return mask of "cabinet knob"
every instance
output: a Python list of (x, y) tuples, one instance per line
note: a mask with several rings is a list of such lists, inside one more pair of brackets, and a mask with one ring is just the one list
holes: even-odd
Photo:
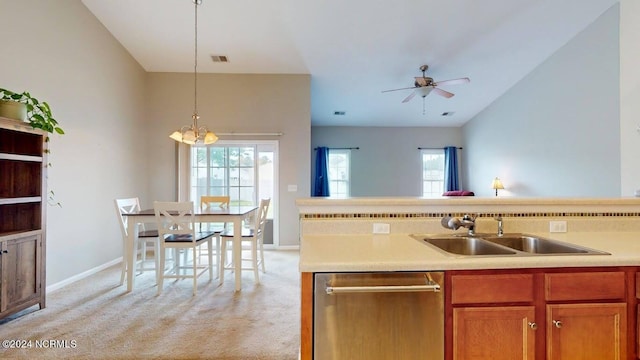
[(553, 320), (553, 325), (557, 328), (562, 328), (562, 322), (559, 320)]
[(537, 328), (537, 324), (534, 322), (528, 322), (528, 326), (533, 330), (536, 330)]

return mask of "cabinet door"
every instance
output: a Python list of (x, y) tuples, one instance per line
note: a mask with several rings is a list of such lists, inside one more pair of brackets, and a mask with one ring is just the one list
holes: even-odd
[(533, 306), (506, 306), (504, 307), (477, 307), (457, 308), (453, 309), (453, 360), (488, 359), (497, 360), (535, 359), (535, 311)]
[(553, 360), (570, 359), (592, 360), (627, 359), (626, 303), (603, 303), (601, 304), (569, 304), (547, 305), (547, 359)]
[(32, 235), (22, 238), (9, 240), (2, 242), (1, 276), (2, 280), (0, 300), (0, 312), (4, 312), (22, 304), (38, 298), (41, 291), (40, 267), (41, 261), (41, 235)]

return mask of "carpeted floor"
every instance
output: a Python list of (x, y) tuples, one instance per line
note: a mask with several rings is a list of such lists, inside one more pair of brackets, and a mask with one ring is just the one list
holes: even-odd
[[(164, 292), (157, 297), (154, 275), (151, 271), (137, 276), (135, 290), (126, 294), (126, 286), (119, 286), (120, 266), (115, 266), (49, 294), (47, 298), (47, 308), (39, 311), (24, 311), (22, 316), (0, 322), (0, 359), (244, 359), (288, 360), (298, 359), (300, 314), (298, 256), (298, 251), (265, 251), (267, 274), (261, 273), (261, 284), (255, 285), (251, 271), (243, 272), (242, 292), (234, 292), (233, 275), (228, 272), (224, 284), (219, 287), (217, 279), (209, 283), (207, 273), (199, 278), (197, 295), (193, 297), (191, 280), (165, 281)], [(23, 348), (7, 348), (7, 345), (17, 345)]]

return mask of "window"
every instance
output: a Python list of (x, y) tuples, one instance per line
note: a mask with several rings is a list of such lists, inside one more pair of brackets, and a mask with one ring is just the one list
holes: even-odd
[(259, 199), (268, 198), (272, 199), (268, 217), (272, 218), (274, 206), (275, 176), (274, 160), (276, 155), (275, 144), (265, 143), (232, 143), (219, 141), (214, 144), (206, 146), (202, 145), (195, 145), (191, 147), (191, 170), (189, 198), (198, 204), (201, 195), (210, 195), (219, 196), (226, 195), (230, 196), (231, 205), (258, 205)]
[(444, 191), (444, 149), (421, 149), (422, 163), (422, 179), (423, 187), (422, 196), (432, 198), (441, 197)]
[(328, 160), (328, 169), (330, 197), (339, 198), (346, 198), (350, 196), (350, 157), (351, 151), (347, 149), (329, 149)]

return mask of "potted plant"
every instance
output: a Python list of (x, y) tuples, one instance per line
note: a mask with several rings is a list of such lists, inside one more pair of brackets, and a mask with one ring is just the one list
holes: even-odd
[[(16, 93), (2, 88), (0, 88), (0, 106), (3, 106), (2, 102), (13, 102), (23, 104), (26, 108), (26, 117), (28, 121), (33, 128), (40, 129), (50, 133), (64, 134), (64, 131), (59, 126), (57, 121), (53, 118), (50, 107), (46, 102), (42, 102), (31, 96), (29, 92)], [(21, 121), (25, 119), (17, 119)]]

